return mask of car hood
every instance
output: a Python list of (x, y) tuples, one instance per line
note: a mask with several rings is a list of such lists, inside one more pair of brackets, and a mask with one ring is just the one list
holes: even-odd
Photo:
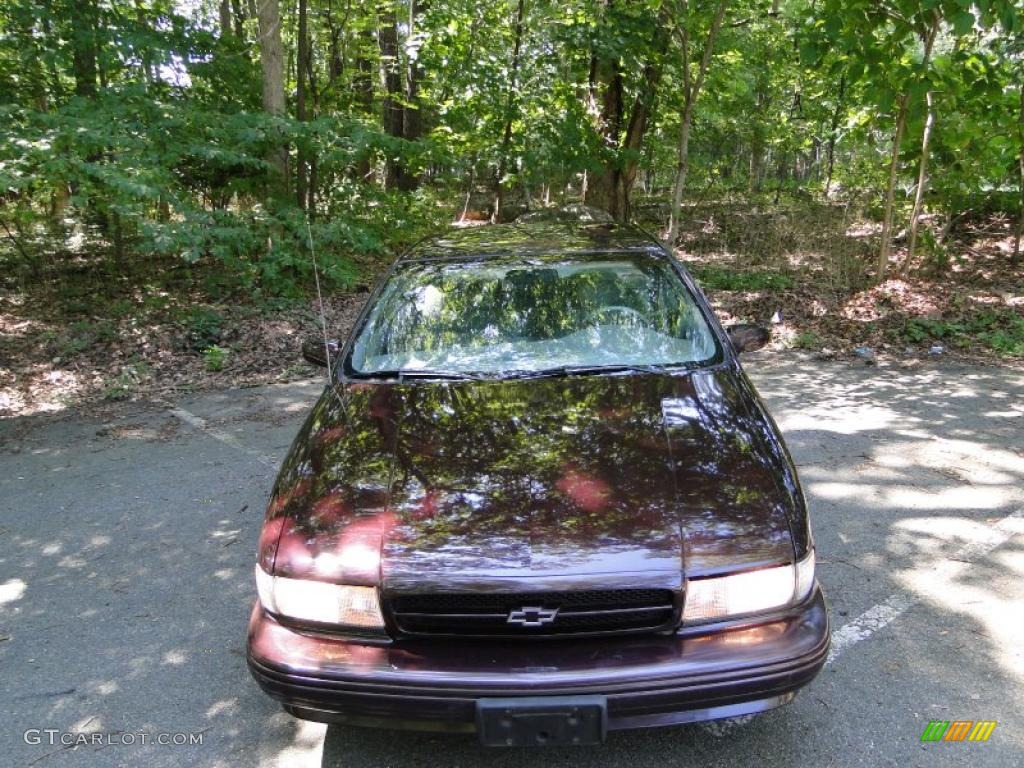
[(792, 560), (791, 524), (798, 501), (788, 484), (789, 462), (772, 444), (779, 441), (739, 371), (723, 368), (680, 374), (593, 375), (521, 380), (353, 384), (328, 390), (314, 409), (284, 465), (270, 505), (266, 538), (277, 536), (275, 571), (279, 574), (374, 584), (397, 590), (439, 591), (460, 582), (558, 586), (615, 573), (617, 585), (671, 585), (688, 576)]

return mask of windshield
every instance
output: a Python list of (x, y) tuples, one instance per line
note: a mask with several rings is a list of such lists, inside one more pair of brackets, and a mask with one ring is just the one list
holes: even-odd
[(399, 269), (387, 282), (353, 346), (349, 367), (358, 374), (431, 372), (499, 375), (571, 368), (690, 365), (709, 361), (718, 353), (714, 337), (685, 284), (665, 260), (644, 254), (607, 255), (507, 261), (412, 263)]

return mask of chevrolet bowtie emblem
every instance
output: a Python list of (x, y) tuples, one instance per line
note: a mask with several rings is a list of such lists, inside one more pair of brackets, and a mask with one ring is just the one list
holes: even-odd
[(554, 622), (558, 612), (558, 608), (529, 607), (524, 607), (511, 610), (508, 616), (507, 623), (524, 627), (538, 627), (547, 625)]

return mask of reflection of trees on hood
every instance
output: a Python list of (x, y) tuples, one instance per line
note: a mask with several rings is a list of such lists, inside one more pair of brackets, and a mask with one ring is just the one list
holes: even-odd
[[(692, 557), (756, 554), (787, 539), (784, 509), (768, 515), (781, 497), (756, 446), (760, 441), (737, 404), (737, 392), (722, 374), (702, 372), (686, 375), (587, 376), (518, 381), (354, 385), (340, 399), (324, 400), (310, 417), (302, 450), (287, 464), (276, 498), (286, 503), (279, 511), (296, 515), (296, 528), (310, 535), (334, 535), (361, 518), (391, 513), (385, 544), (425, 553), (464, 549), (463, 564), (479, 550), (482, 568), (488, 556), (504, 558), (533, 543), (555, 548), (565, 543), (567, 564), (587, 553), (572, 547), (574, 541), (608, 549), (641, 545), (657, 552), (679, 551), (681, 539)], [(699, 404), (684, 421), (663, 422), (662, 402), (682, 397)], [(287, 495), (297, 487), (302, 497)]]

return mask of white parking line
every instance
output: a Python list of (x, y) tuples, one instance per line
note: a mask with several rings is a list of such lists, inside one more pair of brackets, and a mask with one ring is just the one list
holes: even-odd
[(869, 637), (890, 623), (918, 601), (916, 597), (902, 592), (898, 592), (891, 595), (885, 600), (873, 606), (856, 618), (832, 632), (830, 649), (825, 665), (831, 664), (839, 654), (849, 647)]
[(280, 462), (265, 454), (247, 447), (230, 434), (209, 426), (207, 420), (180, 407), (172, 407), (168, 409), (171, 414), (220, 441), (242, 452), (252, 456), (261, 463), (274, 470), (278, 469)]
[[(918, 602), (920, 598), (905, 592), (896, 592), (832, 633), (832, 643), (826, 664), (832, 663), (844, 650), (869, 637), (887, 625)], [(948, 560), (963, 562), (970, 565), (972, 560), (988, 553), (1002, 545), (1018, 531), (1014, 525), (1024, 514), (1024, 510), (1019, 510), (996, 522), (988, 528), (989, 534), (983, 539), (969, 542), (949, 556)]]
[[(825, 665), (831, 665), (839, 655), (856, 644), (871, 637), (875, 633), (889, 624), (918, 602), (920, 597), (901, 591), (894, 593), (881, 602), (873, 606), (857, 617), (832, 632), (830, 650)], [(1014, 524), (1024, 517), (1024, 510), (1019, 510), (996, 522), (988, 528), (988, 534), (984, 539), (968, 542), (946, 559), (971, 565), (973, 559), (987, 554), (1000, 546), (1021, 530)], [(723, 737), (737, 727), (751, 721), (755, 716), (749, 715), (701, 724), (702, 729), (716, 737)]]

